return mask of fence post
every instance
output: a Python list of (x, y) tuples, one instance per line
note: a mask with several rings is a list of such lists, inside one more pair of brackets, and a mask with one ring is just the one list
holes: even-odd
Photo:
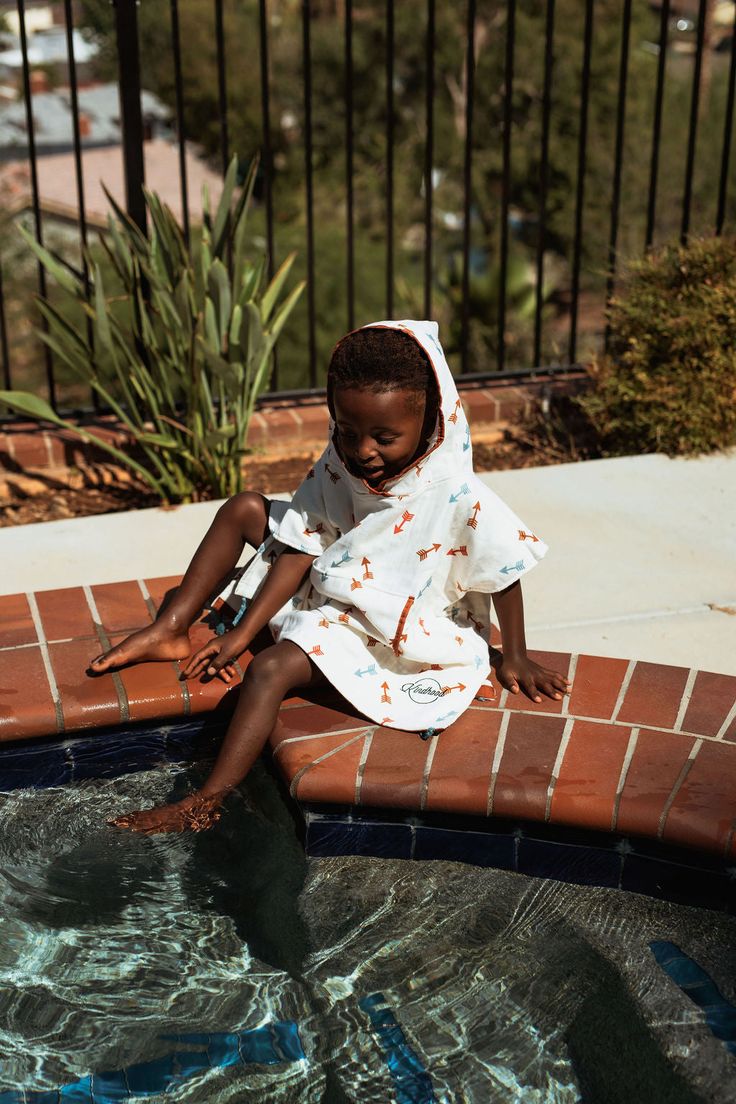
[(116, 34), (118, 57), (123, 160), (126, 194), (126, 211), (142, 231), (146, 233), (146, 210), (143, 192), (144, 180), (143, 125), (141, 106), (140, 66), (137, 21), (137, 0), (113, 0), (116, 16)]

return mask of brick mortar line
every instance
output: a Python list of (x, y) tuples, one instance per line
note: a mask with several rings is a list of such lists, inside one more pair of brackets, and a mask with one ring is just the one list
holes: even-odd
[[(181, 666), (179, 660), (172, 660), (171, 662), (175, 672), (182, 696), (185, 716), (190, 716), (192, 709), (190, 692), (186, 680), (181, 680)], [(154, 624), (157, 618), (158, 610), (152, 598), (144, 580), (138, 579), (136, 581), (151, 619), (151, 623)]]
[(426, 804), (431, 770), (439, 738), (441, 734), (440, 732), (435, 732), (429, 742), (420, 787), (420, 811), (424, 811)]
[(672, 731), (679, 732), (683, 723), (689, 706), (698, 672), (696, 668), (691, 668), (683, 690), (679, 708)]
[(511, 711), (504, 711), (501, 721), (497, 741), (491, 766), (487, 799), (486, 815), (489, 817), (492, 815), (495, 796), (495, 791), (498, 774), (504, 750), (507, 731), (510, 721)]
[(31, 613), (38, 640), (37, 645), (40, 650), (55, 711), (57, 733), (63, 733), (65, 729), (63, 710), (60, 694), (53, 669), (49, 649), (35, 595), (33, 592), (26, 592), (26, 597)]
[[(736, 751), (736, 744), (729, 741), (724, 741), (720, 735), (712, 736), (705, 734), (686, 730), (680, 731), (675, 731), (671, 728), (658, 726), (653, 723), (640, 723), (637, 728), (650, 730), (665, 734), (687, 737), (698, 740), (732, 746)], [(604, 718), (584, 715), (571, 714), (570, 717), (576, 721), (588, 722), (627, 729), (632, 729), (632, 721), (616, 721)], [(539, 711), (535, 710), (533, 714), (524, 714), (541, 717), (560, 718), (560, 713)], [(500, 708), (493, 706), (488, 707), (470, 705), (468, 709), (476, 711), (486, 711), (501, 712)], [(736, 702), (726, 721), (730, 723), (729, 718), (736, 718)], [(517, 711), (510, 708), (509, 713), (516, 715)], [(728, 724), (724, 723), (722, 730), (726, 730)]]
[(375, 732), (379, 726), (375, 726), (364, 733), (364, 742), (358, 765), (356, 769), (354, 795), (354, 802), (356, 806), (360, 805), (362, 793), (362, 786), (365, 769), (373, 738)]
[(728, 729), (736, 718), (736, 701), (735, 701), (715, 737), (719, 742), (722, 742)]
[(291, 779), (289, 786), (289, 791), (292, 798), (296, 799), (299, 782), (309, 770), (318, 764), (332, 757), (361, 738), (364, 733), (359, 733), (341, 744), (337, 747), (333, 748), (307, 763), (302, 766)]
[[(578, 653), (571, 654), (567, 675), (567, 677), (570, 683), (574, 682), (574, 678), (576, 673), (578, 658)], [(563, 694), (560, 715), (569, 715), (569, 709), (570, 693)]]
[(630, 660), (621, 685), (610, 719), (613, 723), (616, 719), (618, 713), (622, 707), (627, 694), (632, 677), (638, 661)]
[(637, 746), (640, 727), (632, 727), (630, 733), (629, 739), (620, 772), (613, 804), (611, 820), (611, 832), (616, 831), (621, 800), (628, 776), (629, 769)]
[(660, 817), (657, 832), (657, 838), (662, 839), (665, 831), (667, 818), (678, 793), (688, 775), (697, 756), (703, 744), (703, 739), (696, 740), (675, 782), (669, 795), (664, 804)]
[(330, 731), (322, 731), (317, 733), (287, 738), (279, 742), (273, 752), (274, 756), (278, 754), (281, 748), (287, 745), (309, 740), (327, 738), (326, 737), (347, 735), (351, 733), (364, 732), (366, 728), (365, 724), (360, 725), (354, 725), (347, 728)]
[(570, 717), (564, 726), (557, 752), (556, 758), (551, 771), (550, 778), (547, 789), (545, 812), (544, 821), (549, 823), (551, 812), (551, 806), (554, 790), (569, 742), (575, 722), (575, 717)]
[[(84, 585), (82, 588), (90, 611), (99, 641), (105, 651), (109, 651), (111, 647), (110, 640), (102, 624), (93, 594), (89, 585)], [(129, 700), (119, 671), (110, 672), (117, 695), (120, 712), (120, 718), (122, 722), (130, 722), (130, 715)]]

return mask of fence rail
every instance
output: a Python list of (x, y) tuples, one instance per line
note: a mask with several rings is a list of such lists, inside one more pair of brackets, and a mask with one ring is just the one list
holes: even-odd
[[(398, 230), (397, 188), (403, 181), (399, 160), (410, 140), (421, 191), (412, 249), (418, 254), (415, 309), (451, 318), (456, 369), (470, 380), (570, 370), (585, 357), (605, 339), (604, 309), (614, 292), (621, 258), (651, 248), (656, 239), (687, 241), (692, 232), (721, 235), (729, 228), (729, 181), (736, 78), (736, 37), (731, 26), (713, 37), (713, 0), (698, 0), (696, 21), (684, 38), (675, 3), (663, 0), (646, 16), (628, 0), (603, 4), (542, 0), (533, 6), (544, 39), (537, 73), (519, 70), (529, 57), (530, 11), (511, 0), (480, 11), (473, 0), (460, 9), (449, 0), (414, 0), (400, 7), (390, 0), (373, 3), (256, 0), (248, 7), (259, 59), (247, 89), (260, 103), (260, 136), (253, 148), (238, 150), (243, 159), (261, 151), (260, 200), (269, 275), (275, 270), (281, 228), (276, 218), (280, 174), (274, 152), (285, 122), (274, 128), (274, 97), (281, 81), (273, 51), (275, 29), (287, 20), (300, 32), (303, 255), (307, 285), (305, 326), (307, 367), (301, 388), (291, 387), (275, 363), (271, 395), (314, 394), (323, 380), (325, 302), (317, 253), (327, 234), (344, 239), (342, 299), (328, 342), (363, 321), (365, 282), (357, 248), (361, 211), (358, 185), (366, 175), (365, 80), (355, 46), (380, 37), (383, 53), (381, 105), (372, 104), (375, 176), (382, 190), (383, 226), (370, 228), (384, 251), (384, 310), (389, 318), (412, 299), (400, 279), (405, 249)], [(115, 0), (114, 11), (126, 208), (134, 222), (145, 228), (145, 129), (141, 103), (141, 38), (137, 0)], [(342, 194), (333, 198), (334, 221), (325, 226), (324, 203), (317, 212), (315, 193), (325, 178), (324, 149), (316, 147), (315, 98), (323, 94), (324, 61), (315, 69), (315, 30), (340, 32), (342, 98), (328, 109), (344, 119)], [(177, 147), (183, 230), (188, 241), (192, 234), (187, 144), (201, 135), (188, 133), (189, 86), (182, 19), (191, 0), (158, 0), (157, 11), (168, 18), (171, 74), (170, 104)], [(236, 78), (228, 32), (236, 0), (207, 0), (211, 5), (219, 149), (208, 153), (225, 170), (232, 152)], [(72, 0), (59, 0), (66, 44), (79, 243), (88, 246), (90, 233), (83, 167), (85, 153)], [(16, 0), (34, 234), (43, 243), (47, 219), (39, 179), (31, 57), (24, 0)], [(22, 386), (24, 363), (14, 361), (15, 336), (9, 310), (11, 276), (0, 245), (0, 354), (4, 387)], [(668, 126), (668, 154), (678, 149), (681, 184), (677, 233), (663, 218), (663, 140)], [(438, 138), (445, 134), (454, 109), (458, 150), (453, 170), (438, 164)], [(54, 407), (66, 405), (59, 392), (58, 366), (44, 346), (44, 388)], [(524, 247), (526, 282), (524, 316), (514, 298), (513, 250)], [(683, 100), (686, 84), (690, 108), (675, 134), (666, 108), (669, 85)], [(446, 70), (447, 27), (457, 17), (459, 56), (452, 81)], [(438, 209), (437, 188), (454, 173), (456, 212)], [(615, 38), (615, 77), (603, 105), (598, 85)], [(409, 111), (404, 71), (408, 51), (421, 78)], [(647, 184), (634, 203), (626, 174), (635, 159)], [(561, 174), (570, 192), (569, 230), (560, 232)], [(587, 237), (593, 220), (608, 228), (594, 257)], [(544, 283), (552, 260), (564, 266), (551, 300)], [(568, 120), (567, 165), (558, 149), (561, 112)], [(39, 265), (36, 291), (47, 295), (45, 272)], [(418, 44), (406, 39), (409, 8)], [(523, 340), (508, 335), (511, 322), (525, 330)], [(665, 174), (669, 199), (673, 194), (671, 161)], [(636, 158), (632, 158), (630, 128), (636, 127)], [(601, 196), (601, 180), (608, 175), (610, 195)], [(460, 266), (448, 278), (450, 252)], [(5, 159), (0, 138), (0, 188)], [(569, 38), (572, 14), (577, 22), (574, 41)], [(703, 214), (712, 201), (714, 218)]]

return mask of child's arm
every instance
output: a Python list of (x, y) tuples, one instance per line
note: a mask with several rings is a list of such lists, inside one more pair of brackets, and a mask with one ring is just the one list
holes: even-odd
[(522, 592), (519, 580), (491, 596), (498, 619), (503, 651), (502, 659), (496, 665), (496, 674), (502, 686), (517, 695), (522, 688), (528, 697), (537, 702), (541, 702), (540, 692), (558, 701), (569, 688), (569, 680), (559, 673), (543, 667), (529, 658), (526, 649)]
[(196, 652), (189, 660), (183, 672), (183, 678), (194, 677), (204, 672), (211, 676), (218, 675), (228, 683), (235, 673), (232, 664), (247, 648), (257, 634), (297, 591), (308, 572), (315, 557), (287, 547), (282, 551), (265, 580), (261, 589), (248, 608), (239, 625), (221, 636), (215, 637)]

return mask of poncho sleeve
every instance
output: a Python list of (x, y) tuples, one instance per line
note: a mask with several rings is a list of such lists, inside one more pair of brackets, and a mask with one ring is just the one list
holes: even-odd
[(311, 469), (295, 493), (290, 503), (272, 502), (269, 518), (269, 528), (274, 537), (283, 544), (316, 557), (330, 547), (341, 534), (330, 518), (327, 497), (335, 492), (325, 477), (325, 465), (322, 457)]
[(536, 565), (548, 551), (547, 545), (493, 492), (478, 481), (479, 493), (466, 524), (470, 536), (467, 566), (464, 565), (462, 584), (463, 589), (485, 593), (494, 593), (507, 587)]

